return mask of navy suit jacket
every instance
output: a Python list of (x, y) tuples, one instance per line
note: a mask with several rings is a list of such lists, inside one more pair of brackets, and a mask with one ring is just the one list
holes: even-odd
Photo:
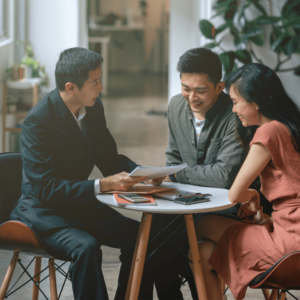
[(94, 195), (94, 180), (87, 180), (95, 164), (105, 177), (124, 171), (131, 172), (137, 165), (125, 156), (118, 154), (116, 144), (106, 125), (103, 106), (98, 97), (93, 107), (86, 107), (86, 115), (83, 120), (83, 127), (81, 131), (72, 114), (61, 98), (59, 92), (55, 89), (44, 97), (29, 113), (23, 123), (21, 134), (21, 152), (23, 165), (22, 182), (22, 195), (10, 216), (14, 219), (18, 219), (24, 222), (37, 232), (43, 232), (52, 228), (84, 225), (83, 215), (87, 208), (99, 207), (99, 202)]

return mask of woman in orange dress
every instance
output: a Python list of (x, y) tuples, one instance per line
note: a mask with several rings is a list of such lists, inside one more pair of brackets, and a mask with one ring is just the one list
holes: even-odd
[[(228, 194), (229, 200), (233, 203), (242, 203), (240, 212), (249, 219), (252, 215), (253, 223), (244, 223), (218, 216), (208, 216), (199, 220), (196, 226), (199, 248), (206, 287), (209, 299), (217, 300), (222, 298), (218, 275), (222, 277), (236, 300), (244, 299), (247, 287), (256, 276), (264, 272), (285, 255), (295, 251), (300, 251), (300, 124), (300, 112), (298, 107), (287, 95), (278, 76), (269, 68), (260, 64), (250, 64), (239, 69), (229, 76), (226, 82), (226, 88), (229, 92), (233, 102), (233, 111), (237, 116), (236, 136), (248, 155), (235, 180)], [(260, 205), (259, 192), (248, 188), (259, 174), (261, 181), (261, 191), (268, 201), (272, 202), (274, 210), (270, 219), (264, 219)]]

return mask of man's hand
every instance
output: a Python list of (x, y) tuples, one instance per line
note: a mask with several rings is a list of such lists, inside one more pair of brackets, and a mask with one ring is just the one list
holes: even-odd
[(127, 190), (134, 185), (141, 182), (146, 180), (148, 178), (143, 176), (138, 176), (128, 177), (129, 173), (125, 172), (121, 172), (123, 173), (116, 174), (112, 176), (106, 178), (100, 179), (100, 191), (102, 192), (114, 190), (121, 191), (125, 191)]
[(167, 177), (162, 177), (154, 179), (146, 181), (145, 182), (146, 184), (150, 184), (154, 186), (160, 186), (165, 179)]

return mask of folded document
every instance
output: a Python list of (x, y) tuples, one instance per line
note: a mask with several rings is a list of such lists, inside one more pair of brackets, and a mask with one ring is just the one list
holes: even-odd
[(187, 167), (186, 163), (178, 165), (167, 167), (144, 167), (140, 166), (136, 168), (128, 175), (129, 177), (136, 176), (148, 176), (147, 180), (154, 179), (170, 175), (178, 172), (183, 169)]

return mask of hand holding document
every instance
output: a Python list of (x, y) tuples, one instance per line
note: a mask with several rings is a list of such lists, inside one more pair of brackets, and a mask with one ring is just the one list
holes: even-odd
[(167, 167), (144, 167), (140, 166), (133, 170), (128, 176), (128, 177), (137, 176), (147, 176), (147, 180), (155, 179), (158, 178), (171, 175), (172, 174), (176, 173), (183, 169), (187, 167), (186, 163), (178, 165)]

